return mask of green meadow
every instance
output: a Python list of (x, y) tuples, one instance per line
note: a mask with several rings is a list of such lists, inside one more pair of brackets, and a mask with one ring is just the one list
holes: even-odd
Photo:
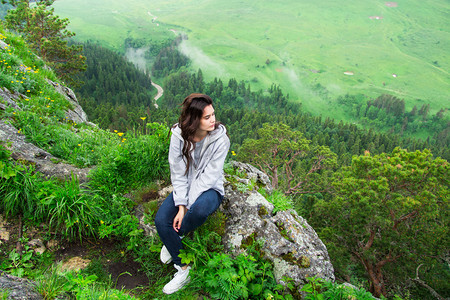
[(335, 102), (336, 96), (361, 93), (373, 98), (385, 93), (394, 95), (405, 100), (407, 109), (429, 103), (431, 107), (430, 112), (434, 113), (441, 108), (449, 108), (450, 77), (448, 71), (450, 67), (449, 51), (450, 47), (450, 3), (446, 0), (385, 2), (377, 0), (351, 1), (324, 0), (316, 2), (301, 0), (270, 1), (266, 0), (253, 1), (233, 0), (226, 1), (212, 0), (135, 0), (129, 1), (107, 0), (57, 0), (54, 5), (57, 15), (71, 19), (70, 27), (81, 40), (100, 40), (102, 44), (123, 52), (123, 41), (128, 37), (157, 41), (170, 38), (179, 33), (187, 34), (188, 38), (179, 48), (192, 59), (192, 71), (201, 68), (206, 79), (217, 77), (224, 79), (234, 78), (248, 82), (254, 90), (268, 87), (273, 83), (280, 85), (284, 92), (289, 94), (291, 100), (301, 102), (307, 111), (345, 120), (349, 119)]

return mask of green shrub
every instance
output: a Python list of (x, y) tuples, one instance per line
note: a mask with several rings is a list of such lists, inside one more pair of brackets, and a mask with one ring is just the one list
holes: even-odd
[[(301, 291), (306, 292), (305, 299), (312, 300), (333, 299), (339, 300), (350, 299), (367, 300), (371, 300), (375, 299), (370, 292), (363, 289), (353, 288), (329, 281), (324, 280), (320, 278), (314, 277), (307, 277), (308, 283), (302, 287)], [(397, 296), (396, 299), (400, 299)]]
[(36, 291), (43, 296), (44, 300), (54, 299), (59, 296), (66, 292), (69, 285), (68, 279), (61, 275), (60, 264), (54, 264), (48, 269), (40, 276), (36, 280)]
[(127, 192), (131, 189), (147, 184), (157, 179), (167, 179), (169, 172), (167, 157), (169, 146), (167, 136), (167, 128), (163, 125), (152, 123), (153, 134), (149, 135), (139, 135), (135, 137), (131, 135), (126, 135), (117, 147), (111, 149), (103, 156), (100, 164), (90, 175), (91, 181), (93, 186), (107, 194), (111, 194)]
[(42, 201), (49, 213), (49, 226), (53, 229), (57, 230), (65, 237), (72, 239), (76, 237), (81, 238), (84, 236), (96, 236), (102, 213), (102, 208), (106, 206), (105, 201), (101, 196), (86, 189), (82, 189), (76, 177), (72, 176), (71, 180), (64, 182), (60, 185), (55, 187), (54, 191)]
[(23, 216), (23, 217), (35, 220), (41, 220), (43, 216), (36, 213), (39, 201), (38, 195), (39, 193), (39, 174), (34, 173), (34, 167), (32, 166), (24, 167), (8, 161), (0, 161), (0, 196), (2, 200), (0, 203), (0, 210), (8, 217)]
[(291, 197), (287, 196), (280, 190), (275, 190), (270, 194), (269, 194), (264, 190), (260, 190), (260, 192), (268, 201), (274, 205), (274, 209), (273, 212), (274, 214), (279, 211), (284, 211), (289, 210), (294, 208), (294, 204), (293, 201)]

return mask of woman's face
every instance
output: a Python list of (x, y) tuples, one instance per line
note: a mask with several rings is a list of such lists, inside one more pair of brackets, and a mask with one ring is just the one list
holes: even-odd
[(205, 131), (209, 132), (214, 130), (215, 128), (215, 120), (216, 122), (213, 106), (210, 104), (203, 109), (203, 114), (200, 120), (200, 122), (198, 130), (201, 131)]

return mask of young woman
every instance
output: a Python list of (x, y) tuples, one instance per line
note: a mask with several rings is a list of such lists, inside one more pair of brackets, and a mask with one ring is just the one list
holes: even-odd
[(170, 294), (176, 292), (189, 282), (189, 274), (190, 266), (183, 264), (178, 256), (182, 247), (181, 237), (202, 225), (210, 214), (217, 210), (222, 201), (224, 195), (223, 178), (223, 165), (229, 149), (230, 143), (224, 126), (216, 122), (212, 100), (209, 96), (202, 94), (192, 94), (185, 98), (182, 104), (182, 111), (178, 123), (173, 126), (169, 152), (169, 160), (171, 176), (171, 180), (174, 190), (165, 200), (156, 214), (155, 222), (158, 233), (164, 245), (160, 255), (162, 262), (167, 264), (173, 261), (177, 272), (172, 280), (164, 286), (163, 293)]

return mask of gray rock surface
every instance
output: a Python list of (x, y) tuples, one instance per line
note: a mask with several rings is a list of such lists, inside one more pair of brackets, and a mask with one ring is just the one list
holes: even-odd
[(32, 282), (25, 279), (13, 276), (6, 273), (7, 272), (0, 271), (0, 290), (4, 290), (7, 291), (8, 295), (7, 299), (24, 300), (39, 300), (43, 299), (42, 295), (41, 295), (35, 290), (35, 286)]
[(248, 184), (253, 180), (257, 182), (257, 184), (264, 186), (266, 190), (271, 194), (272, 188), (271, 182), (269, 176), (264, 173), (255, 167), (249, 164), (235, 161), (230, 161), (231, 165), (238, 171), (245, 174), (246, 175), (244, 179), (240, 178), (242, 182)]
[(334, 271), (326, 247), (309, 224), (293, 210), (279, 212), (273, 215), (273, 204), (269, 203), (261, 194), (256, 191), (241, 192), (235, 185), (236, 175), (232, 178), (228, 177), (228, 183), (225, 189), (225, 198), (221, 209), (227, 216), (225, 232), (223, 242), (228, 252), (234, 255), (244, 252), (249, 243), (258, 240), (263, 241), (262, 250), (265, 256), (274, 263), (274, 274), (278, 282), (282, 283), (282, 277), (286, 276), (293, 279), (299, 290), (307, 282), (306, 278), (314, 276), (334, 281)]
[[(48, 152), (26, 141), (24, 135), (18, 132), (18, 129), (5, 120), (0, 120), (0, 141), (10, 143), (10, 149), (12, 152), (12, 157), (17, 161), (22, 161), (35, 166), (37, 171), (48, 177), (54, 176), (63, 180), (70, 178), (72, 174), (77, 175), (79, 182), (86, 182), (88, 173), (92, 168), (85, 168), (81, 169), (62, 162), (57, 163), (59, 160)], [(48, 81), (51, 85), (68, 100), (73, 108), (66, 112), (67, 117), (76, 123), (82, 122), (95, 125), (87, 121), (87, 116), (79, 104), (72, 90), (49, 80)], [(27, 97), (19, 93), (13, 93), (5, 88), (0, 88), (0, 98), (5, 103), (0, 103), (0, 109), (5, 110), (8, 105), (17, 110), (21, 109), (16, 102), (21, 98)]]
[(92, 126), (96, 126), (95, 124), (88, 122), (87, 115), (79, 104), (75, 94), (70, 88), (60, 85), (60, 84), (47, 79), (47, 82), (54, 87), (57, 92), (64, 96), (73, 108), (66, 111), (66, 117), (76, 123), (87, 123)]
[(17, 128), (3, 120), (0, 120), (0, 140), (10, 144), (9, 148), (12, 153), (11, 157), (17, 161), (24, 161), (35, 166), (36, 170), (48, 177), (54, 176), (61, 179), (66, 179), (70, 178), (72, 173), (77, 176), (80, 182), (85, 182), (87, 179), (87, 175), (91, 168), (85, 168), (81, 169), (65, 163), (53, 163), (59, 160), (49, 153), (26, 141), (24, 135), (19, 133)]
[(15, 92), (14, 93), (10, 92), (7, 88), (4, 88), (0, 87), (0, 99), (2, 98), (6, 103), (7, 104), (1, 103), (0, 104), (0, 109), (5, 110), (6, 108), (6, 106), (10, 106), (17, 110), (21, 110), (21, 108), (17, 105), (16, 101), (21, 97), (23, 97), (24, 99), (25, 96), (19, 93)]

